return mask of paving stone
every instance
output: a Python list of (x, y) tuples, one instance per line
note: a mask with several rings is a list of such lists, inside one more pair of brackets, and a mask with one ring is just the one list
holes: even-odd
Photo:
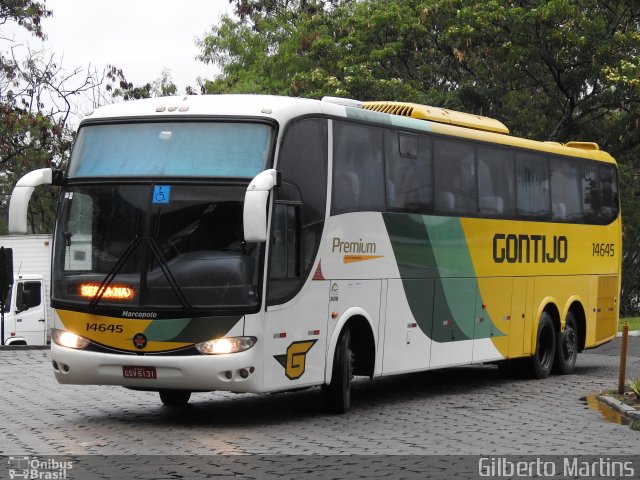
[[(617, 386), (618, 357), (613, 349), (604, 353), (586, 352), (579, 356), (575, 375), (553, 376), (543, 381), (503, 378), (494, 366), (472, 366), (359, 381), (354, 384), (351, 411), (344, 415), (328, 415), (322, 410), (319, 389), (271, 395), (238, 395), (221, 392), (194, 393), (187, 409), (163, 407), (156, 393), (132, 391), (117, 387), (58, 385), (52, 374), (48, 350), (0, 350), (1, 381), (0, 398), (3, 421), (0, 425), (0, 455), (99, 455), (217, 455), (225, 459), (240, 455), (264, 455), (266, 461), (311, 454), (320, 463), (305, 478), (330, 478), (322, 461), (323, 456), (362, 455), (385, 459), (402, 456), (447, 455), (637, 455), (640, 431), (605, 421), (599, 412), (589, 409), (582, 398)], [(168, 462), (160, 477), (155, 469), (148, 478), (197, 478), (210, 470), (211, 464), (201, 471), (185, 457), (178, 457), (175, 463)], [(367, 478), (412, 478), (413, 473), (429, 478), (421, 468), (409, 469), (411, 462), (397, 465), (402, 476), (387, 475), (384, 465), (369, 469), (367, 460), (358, 467)], [(225, 460), (224, 465), (216, 467), (216, 478), (230, 478), (235, 472), (249, 479), (256, 471), (239, 461)], [(629, 378), (640, 378), (640, 352), (633, 351), (626, 366)], [(120, 468), (124, 479), (128, 468), (145, 468), (145, 464)], [(101, 478), (99, 473), (87, 471), (88, 477)]]

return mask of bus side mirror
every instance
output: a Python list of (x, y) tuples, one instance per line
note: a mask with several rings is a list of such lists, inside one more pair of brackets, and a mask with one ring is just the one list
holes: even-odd
[(27, 234), (27, 212), (30, 199), (35, 187), (44, 184), (52, 184), (53, 178), (53, 169), (49, 168), (45, 168), (32, 171), (23, 176), (17, 183), (13, 190), (10, 200), (9, 211), (9, 220), (8, 225), (10, 234)]
[(243, 221), (244, 239), (248, 242), (262, 242), (266, 241), (268, 237), (267, 226), (267, 210), (269, 193), (275, 186), (279, 185), (280, 175), (275, 169), (269, 169), (260, 173), (252, 180), (247, 189), (245, 196), (243, 215)]

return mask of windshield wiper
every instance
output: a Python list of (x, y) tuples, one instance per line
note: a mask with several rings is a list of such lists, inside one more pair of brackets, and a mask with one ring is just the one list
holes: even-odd
[(140, 242), (137, 236), (128, 244), (125, 250), (103, 280), (91, 300), (88, 306), (92, 309), (95, 309), (113, 280), (122, 267), (139, 244)]
[(168, 282), (184, 309), (190, 313), (194, 311), (193, 307), (191, 305), (176, 281), (169, 268), (166, 261), (163, 256), (161, 251), (157, 244), (153, 238), (147, 238), (147, 243), (151, 252), (164, 274)]

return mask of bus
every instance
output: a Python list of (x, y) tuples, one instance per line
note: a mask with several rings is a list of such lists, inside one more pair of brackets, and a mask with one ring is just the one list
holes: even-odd
[(29, 173), (16, 184), (10, 206), (10, 230), (25, 232), (27, 204), (34, 187), (48, 182), (62, 187), (54, 235), (51, 302), (56, 311), (50, 353), (55, 377), (61, 384), (103, 384), (158, 392), (163, 405), (185, 405), (194, 391), (273, 392), (320, 386), (324, 405), (334, 413), (348, 410), (353, 377), (374, 377), (484, 362), (513, 366), (536, 378), (573, 372), (578, 352), (606, 343), (616, 336), (621, 262), (621, 226), (616, 162), (592, 142), (548, 143), (513, 137), (501, 121), (418, 104), (326, 98), (319, 100), (257, 95), (215, 95), (154, 98), (101, 107), (81, 121), (66, 172), (44, 169)]

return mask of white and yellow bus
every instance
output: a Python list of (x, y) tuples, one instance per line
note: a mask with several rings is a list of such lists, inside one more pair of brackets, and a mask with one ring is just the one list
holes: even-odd
[(51, 354), (55, 377), (62, 384), (107, 384), (159, 392), (163, 404), (183, 405), (194, 391), (274, 392), (321, 385), (327, 408), (338, 413), (349, 409), (352, 376), (373, 377), (475, 363), (504, 362), (523, 364), (535, 378), (572, 371), (579, 351), (605, 343), (616, 336), (622, 239), (615, 160), (592, 143), (546, 143), (511, 137), (506, 126), (492, 119), (413, 104), (325, 99), (321, 101), (270, 96), (232, 95), (155, 98), (102, 107), (82, 121), (65, 175), (46, 169), (29, 173), (15, 187), (10, 209), (10, 230), (26, 231), (26, 210), (31, 190), (41, 183), (62, 185), (54, 242), (52, 301), (56, 314)]

